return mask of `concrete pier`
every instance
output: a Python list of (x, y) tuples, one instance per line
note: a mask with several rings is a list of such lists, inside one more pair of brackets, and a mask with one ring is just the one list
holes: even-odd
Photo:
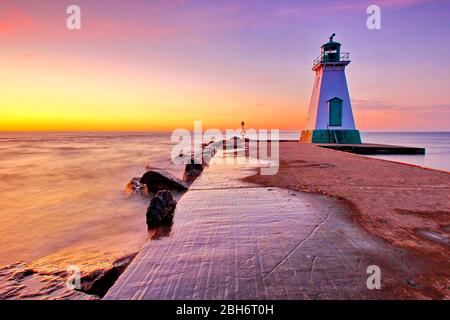
[[(178, 203), (173, 226), (167, 236), (146, 242), (139, 254), (106, 295), (104, 299), (369, 299), (448, 298), (449, 277), (445, 243), (426, 243), (443, 256), (430, 259), (409, 248), (394, 245), (362, 224), (354, 207), (346, 199), (321, 195), (306, 188), (303, 180), (290, 173), (291, 179), (286, 177), (286, 163), (297, 166), (295, 172), (308, 176), (311, 170), (324, 172), (341, 164), (342, 157), (354, 157), (348, 165), (354, 167), (354, 162), (369, 161), (382, 167), (387, 161), (371, 159), (297, 143), (281, 143), (281, 165), (279, 174), (259, 181), (256, 165), (246, 164), (219, 164), (227, 152), (219, 151), (210, 165)], [(382, 290), (368, 290), (366, 283), (368, 277), (367, 269), (370, 264), (380, 266), (382, 273)], [(428, 183), (445, 190), (449, 188), (448, 174), (423, 169), (421, 174), (429, 177)], [(302, 159), (294, 160), (296, 152), (301, 153)], [(417, 237), (409, 241), (428, 241)], [(293, 153), (285, 160), (287, 150)], [(443, 206), (442, 215), (449, 215)], [(318, 161), (318, 157), (329, 162)]]
[(425, 154), (425, 148), (417, 147), (400, 146), (392, 145), (377, 144), (365, 143), (360, 144), (314, 144), (317, 146), (330, 149), (348, 152), (357, 154), (374, 155), (393, 155), (397, 154), (406, 155), (410, 155)]

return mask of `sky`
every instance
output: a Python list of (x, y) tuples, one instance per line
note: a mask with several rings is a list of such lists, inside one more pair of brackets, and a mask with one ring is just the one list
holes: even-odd
[[(250, 128), (275, 128), (283, 130), (301, 130), (305, 124), (314, 78), (311, 62), (320, 54), (320, 47), (333, 32), (345, 52), (350, 52), (351, 63), (346, 72), (357, 128), (364, 131), (417, 131), (450, 130), (450, 5), (450, 0), (352, 1), (218, 0), (0, 0), (0, 131), (29, 130), (85, 130), (164, 131), (179, 128), (192, 129), (194, 120), (203, 121), (203, 128), (237, 128), (243, 119)], [(66, 25), (66, 7), (76, 3), (81, 9), (81, 30), (67, 30)], [(366, 7), (376, 3), (381, 9), (381, 30), (368, 30)]]

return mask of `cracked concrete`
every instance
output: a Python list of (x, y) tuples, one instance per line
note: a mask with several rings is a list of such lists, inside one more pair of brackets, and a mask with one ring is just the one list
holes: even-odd
[[(243, 164), (230, 165), (212, 163), (179, 202), (170, 236), (157, 241), (148, 241), (128, 268), (106, 295), (104, 299), (377, 299), (422, 298), (433, 297), (433, 290), (429, 296), (407, 284), (421, 275), (424, 262), (408, 252), (392, 246), (384, 240), (369, 233), (354, 221), (354, 213), (344, 201), (320, 195), (283, 189), (274, 185), (263, 187), (242, 180), (254, 172), (254, 167)], [(367, 267), (373, 264), (379, 265), (382, 271), (382, 290), (370, 290), (366, 288)], [(220, 151), (215, 157), (224, 156)]]

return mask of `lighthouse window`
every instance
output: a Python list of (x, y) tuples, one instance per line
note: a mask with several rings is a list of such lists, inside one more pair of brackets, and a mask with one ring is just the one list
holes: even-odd
[(329, 126), (341, 126), (342, 124), (342, 103), (344, 101), (336, 97), (328, 101), (329, 107)]

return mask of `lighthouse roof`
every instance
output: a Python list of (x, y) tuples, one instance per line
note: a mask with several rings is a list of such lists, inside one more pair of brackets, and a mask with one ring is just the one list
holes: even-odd
[(341, 43), (333, 41), (330, 41), (326, 43), (321, 46), (321, 48), (333, 48), (340, 47), (341, 45)]
[(336, 35), (334, 32), (329, 38), (329, 42), (326, 43), (322, 45), (322, 51), (336, 50), (340, 50), (339, 49), (341, 45), (340, 43), (333, 41), (333, 39)]
[(342, 45), (338, 42), (334, 41), (329, 41), (321, 46), (323, 47), (321, 48), (328, 46), (338, 46)]

